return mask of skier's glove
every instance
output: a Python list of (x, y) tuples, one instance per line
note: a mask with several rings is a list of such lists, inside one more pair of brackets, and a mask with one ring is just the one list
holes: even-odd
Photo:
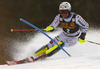
[(44, 29), (42, 30), (46, 31), (53, 31), (55, 29), (51, 26), (48, 26)]
[(85, 41), (85, 37), (86, 33), (81, 33), (81, 35), (80, 35), (78, 40), (79, 40), (80, 43), (84, 43)]

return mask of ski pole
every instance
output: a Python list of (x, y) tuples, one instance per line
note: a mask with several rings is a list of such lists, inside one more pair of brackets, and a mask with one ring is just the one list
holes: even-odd
[(67, 55), (71, 57), (71, 55), (64, 49), (57, 43), (48, 35), (44, 32), (35, 26), (25, 20), (21, 18), (20, 17), (20, 21), (21, 21), (34, 28), (42, 33), (50, 39), (62, 49)]
[(36, 29), (11, 29), (11, 32), (16, 31), (36, 31)]
[(100, 43), (92, 42), (94, 41), (85, 40), (85, 42), (87, 42), (95, 44), (100, 45)]

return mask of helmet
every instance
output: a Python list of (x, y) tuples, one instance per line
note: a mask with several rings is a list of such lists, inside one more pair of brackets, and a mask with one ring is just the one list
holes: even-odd
[(59, 7), (59, 10), (66, 10), (71, 11), (71, 6), (69, 2), (62, 2)]

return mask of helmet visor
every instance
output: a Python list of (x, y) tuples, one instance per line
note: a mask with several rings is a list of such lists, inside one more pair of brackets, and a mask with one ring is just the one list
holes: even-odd
[(60, 10), (60, 13), (63, 14), (67, 14), (68, 12), (68, 10)]

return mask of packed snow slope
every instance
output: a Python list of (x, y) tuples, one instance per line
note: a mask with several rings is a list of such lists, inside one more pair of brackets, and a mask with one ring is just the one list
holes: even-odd
[[(68, 55), (64, 52), (62, 50), (60, 51), (56, 54), (52, 56), (47, 58), (44, 60), (40, 60), (36, 62), (32, 63), (21, 64), (17, 65), (10, 66), (4, 65), (0, 65), (0, 69), (100, 69), (100, 45), (93, 44), (88, 42), (86, 42), (82, 44), (78, 43), (77, 44), (76, 46), (69, 47), (65, 48), (67, 47), (63, 48), (72, 55), (72, 57), (68, 57)], [(42, 34), (38, 32), (39, 33), (36, 33), (35, 37), (32, 37), (31, 35), (31, 39), (29, 35), (29, 37), (30, 41), (26, 42), (22, 42), (16, 41), (15, 40), (13, 48), (17, 50), (16, 51), (12, 53), (12, 57), (16, 60), (19, 60), (24, 58), (28, 56), (34, 56), (34, 51), (41, 47), (43, 45), (44, 45), (49, 42), (49, 39)], [(89, 30), (87, 34), (86, 39), (89, 40), (100, 43), (100, 31), (98, 30)], [(46, 31), (46, 33), (53, 38), (57, 35), (59, 34), (61, 30), (59, 29), (60, 31), (56, 31), (51, 33), (47, 33)], [(13, 51), (12, 49), (11, 53)]]

